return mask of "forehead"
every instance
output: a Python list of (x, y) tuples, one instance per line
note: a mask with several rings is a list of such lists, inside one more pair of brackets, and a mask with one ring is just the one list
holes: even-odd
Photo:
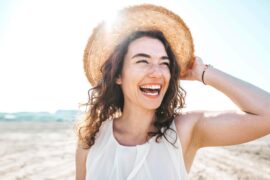
[(143, 53), (154, 56), (163, 56), (167, 55), (166, 51), (164, 46), (160, 40), (149, 37), (142, 37), (140, 38), (139, 38), (130, 43), (129, 47), (128, 48), (127, 56), (131, 56), (136, 54), (139, 53)]

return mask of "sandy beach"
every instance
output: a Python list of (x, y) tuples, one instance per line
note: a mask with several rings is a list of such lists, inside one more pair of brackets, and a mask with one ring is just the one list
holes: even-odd
[[(73, 122), (0, 122), (0, 179), (7, 180), (55, 180), (64, 180), (75, 179), (75, 160), (74, 156), (75, 150), (75, 136), (73, 130)], [(208, 148), (201, 149), (197, 154), (190, 173), (190, 179), (201, 180), (212, 180), (216, 179), (235, 180), (239, 179), (252, 180), (256, 179), (261, 180), (270, 180), (270, 135), (257, 140), (240, 145), (228, 147)]]

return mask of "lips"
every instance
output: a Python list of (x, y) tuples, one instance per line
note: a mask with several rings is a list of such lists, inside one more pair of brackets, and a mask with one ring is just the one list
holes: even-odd
[(161, 90), (161, 85), (159, 84), (149, 84), (147, 85), (143, 85), (139, 87), (142, 93), (149, 96), (155, 96), (159, 95), (159, 94)]

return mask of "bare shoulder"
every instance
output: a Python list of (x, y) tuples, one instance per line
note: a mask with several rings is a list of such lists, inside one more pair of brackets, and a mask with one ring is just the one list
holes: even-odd
[(196, 145), (196, 139), (194, 142), (194, 130), (196, 125), (198, 121), (202, 115), (202, 112), (198, 111), (185, 111), (187, 112), (183, 112), (176, 117), (175, 120), (175, 121), (177, 132), (179, 136), (183, 150), (183, 151), (187, 151), (190, 146), (192, 145)]
[(196, 153), (199, 148), (199, 140), (200, 139), (196, 138), (195, 127), (202, 114), (201, 112), (197, 111), (191, 111), (187, 112), (184, 112), (178, 115), (175, 120), (176, 128), (181, 144), (185, 165), (188, 172), (190, 168), (194, 159)]
[(85, 179), (86, 173), (86, 162), (89, 149), (86, 149), (82, 147), (79, 145), (77, 145), (76, 152), (76, 180), (81, 180)]
[(180, 114), (175, 118), (175, 122), (177, 130), (180, 133), (188, 134), (192, 133), (193, 130), (196, 124), (200, 118), (203, 114), (201, 111), (185, 111)]
[(178, 125), (182, 124), (180, 125), (186, 125), (186, 126), (195, 124), (200, 117), (202, 116), (203, 112), (201, 111), (184, 111), (179, 114), (178, 115), (175, 120), (176, 124)]

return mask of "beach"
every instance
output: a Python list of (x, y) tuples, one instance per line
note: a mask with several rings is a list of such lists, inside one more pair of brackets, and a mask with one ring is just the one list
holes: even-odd
[[(0, 124), (0, 179), (7, 180), (55, 180), (64, 180), (75, 179), (75, 156), (76, 138), (73, 129), (73, 122), (40, 122), (26, 121), (22, 122), (14, 121), (8, 122), (3, 120)], [(190, 173), (190, 179), (201, 180), (205, 179), (210, 180), (222, 179), (235, 180), (239, 179), (252, 180), (256, 179), (263, 180), (270, 179), (270, 134), (260, 139), (243, 144), (234, 146), (226, 147), (204, 148), (198, 151)]]
[(75, 137), (72, 128), (73, 124), (70, 122), (0, 122), (0, 147), (1, 145), (0, 154), (0, 179), (7, 180), (56, 180), (64, 180), (75, 179), (75, 160), (74, 156), (75, 148)]

